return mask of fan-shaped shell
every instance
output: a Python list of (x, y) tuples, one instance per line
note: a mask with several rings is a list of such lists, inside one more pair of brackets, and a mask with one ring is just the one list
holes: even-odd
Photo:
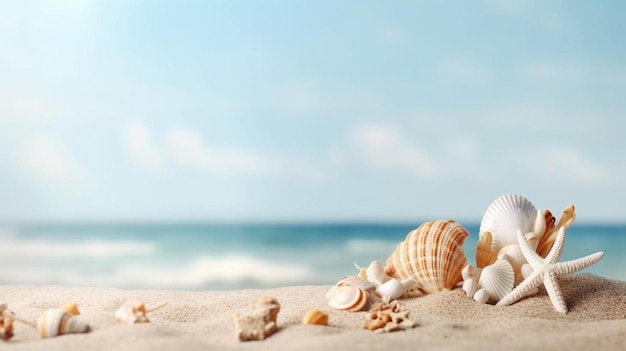
[(337, 288), (334, 292), (330, 299), (329, 303), (332, 308), (354, 312), (360, 311), (364, 308), (367, 303), (368, 299), (368, 294), (362, 289), (358, 287), (351, 285), (342, 285)]
[(467, 264), (467, 260), (462, 248), (463, 242), (470, 235), (465, 228), (453, 220), (436, 220), (421, 224), (418, 228), (408, 233), (406, 239), (398, 244), (395, 250), (387, 260), (385, 270), (387, 274), (399, 280), (412, 279), (417, 282), (416, 288), (426, 294), (453, 288), (462, 279), (461, 272)]
[[(536, 208), (529, 200), (522, 196), (514, 194), (508, 194), (499, 197), (492, 202), (486, 211), (482, 219), (479, 232), (482, 238), (484, 232), (490, 232), (492, 237), (491, 248), (491, 252), (496, 252), (506, 245), (517, 243), (517, 230), (521, 229), (524, 234), (532, 231), (535, 232), (540, 231), (539, 235), (542, 235), (545, 230), (545, 220), (542, 215), (538, 217)], [(543, 229), (541, 222), (543, 219)]]
[(41, 337), (45, 338), (72, 333), (85, 333), (89, 331), (89, 325), (76, 318), (71, 314), (61, 309), (49, 309), (37, 319), (37, 329)]
[(509, 262), (505, 259), (498, 259), (495, 263), (484, 268), (481, 273), (479, 278), (478, 287), (484, 289), (490, 298), (492, 300), (497, 302), (510, 292), (513, 289), (515, 277), (513, 268)]

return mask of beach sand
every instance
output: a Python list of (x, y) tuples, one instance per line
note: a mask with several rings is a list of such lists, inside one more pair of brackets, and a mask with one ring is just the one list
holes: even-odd
[[(80, 317), (92, 326), (91, 333), (66, 335), (48, 339), (40, 339), (33, 328), (16, 322), (14, 338), (7, 342), (0, 342), (0, 349), (23, 350), (216, 350), (240, 349), (261, 350), (393, 350), (401, 349), (432, 350), (483, 350), (492, 349), (521, 350), (626, 350), (626, 283), (588, 274), (580, 274), (559, 279), (569, 310), (567, 314), (556, 313), (543, 287), (538, 294), (506, 307), (479, 304), (470, 299), (459, 289), (413, 298), (400, 298), (399, 303), (419, 325), (413, 329), (384, 334), (371, 332), (363, 328), (366, 312), (344, 312), (329, 308), (324, 294), (331, 286), (298, 286), (259, 290), (211, 291), (124, 290), (108, 288), (45, 286), (0, 286), (0, 300), (9, 304), (9, 310), (23, 317), (34, 320), (46, 309), (59, 307), (70, 302), (78, 302)], [(264, 341), (239, 342), (234, 333), (233, 312), (248, 310), (250, 305), (265, 295), (277, 298), (281, 305), (278, 320), (279, 330)], [(167, 306), (149, 314), (152, 323), (117, 326), (114, 321), (114, 312), (128, 299), (144, 301), (148, 308), (163, 301), (170, 302)], [(313, 307), (329, 313), (329, 326), (305, 326), (300, 324), (303, 315)]]

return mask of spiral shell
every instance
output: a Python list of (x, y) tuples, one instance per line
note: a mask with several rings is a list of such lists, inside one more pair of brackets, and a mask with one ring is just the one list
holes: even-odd
[(90, 328), (89, 325), (76, 318), (71, 314), (61, 309), (49, 309), (39, 317), (36, 324), (38, 332), (42, 338), (45, 338), (72, 333), (84, 333), (88, 332)]
[(387, 260), (385, 270), (387, 274), (399, 280), (412, 279), (416, 281), (418, 291), (427, 294), (451, 289), (462, 280), (461, 270), (467, 265), (467, 260), (462, 248), (463, 242), (470, 235), (465, 228), (453, 220), (436, 220), (421, 224), (418, 228), (408, 233), (406, 239), (398, 244), (395, 250)]

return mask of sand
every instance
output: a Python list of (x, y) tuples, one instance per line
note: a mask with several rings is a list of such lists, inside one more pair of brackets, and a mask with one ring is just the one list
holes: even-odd
[[(329, 309), (324, 294), (331, 286), (298, 286), (259, 290), (213, 291), (123, 290), (112, 288), (45, 286), (0, 286), (0, 300), (9, 304), (9, 309), (23, 317), (33, 320), (46, 309), (59, 307), (69, 302), (77, 302), (82, 315), (77, 317), (89, 322), (92, 328), (91, 333), (67, 335), (41, 340), (32, 327), (15, 323), (15, 337), (8, 342), (0, 342), (0, 349), (23, 350), (218, 350), (240, 349), (261, 350), (386, 350), (402, 349), (429, 350), (484, 350), (488, 349), (525, 350), (531, 349), (552, 350), (626, 350), (626, 282), (606, 279), (595, 275), (583, 274), (559, 278), (569, 310), (567, 314), (556, 313), (543, 287), (538, 294), (506, 307), (479, 304), (468, 298), (460, 289), (414, 298), (401, 298), (399, 303), (419, 325), (413, 329), (384, 334), (373, 333), (363, 328), (366, 312), (346, 312)], [(235, 335), (232, 315), (236, 311), (246, 310), (263, 295), (278, 298), (282, 307), (278, 317), (279, 330), (264, 341), (239, 342)], [(152, 323), (117, 326), (114, 321), (115, 310), (129, 299), (145, 301), (148, 307), (168, 300), (169, 305), (150, 314)], [(329, 326), (305, 326), (300, 324), (303, 315), (313, 307), (329, 313)]]

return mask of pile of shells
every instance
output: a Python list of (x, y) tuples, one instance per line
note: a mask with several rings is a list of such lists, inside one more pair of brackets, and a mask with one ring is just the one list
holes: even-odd
[(476, 267), (469, 265), (462, 269), (463, 289), (467, 295), (482, 303), (496, 303), (511, 291), (522, 281), (533, 272), (523, 255), (517, 240), (517, 232), (521, 231), (532, 248), (542, 257), (546, 257), (554, 243), (558, 232), (562, 228), (567, 229), (573, 222), (575, 218), (574, 206), (567, 207), (563, 212), (558, 224), (549, 210), (538, 210), (529, 200), (522, 196), (514, 194), (508, 194), (499, 197), (490, 204), (482, 219), (479, 231), (479, 238), (476, 251)]

